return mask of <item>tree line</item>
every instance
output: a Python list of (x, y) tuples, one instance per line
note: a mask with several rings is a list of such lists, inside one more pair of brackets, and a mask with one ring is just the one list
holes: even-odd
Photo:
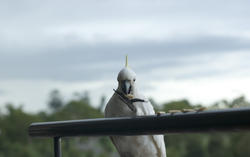
[[(48, 111), (41, 111), (37, 113), (28, 113), (23, 110), (22, 107), (16, 107), (12, 104), (6, 104), (5, 106), (6, 112), (0, 112), (0, 157), (52, 157), (53, 155), (53, 143), (52, 139), (42, 138), (32, 138), (28, 136), (27, 128), (33, 122), (39, 122), (63, 120), (98, 118), (104, 117), (103, 113), (103, 109), (105, 106), (105, 97), (100, 97), (100, 103), (98, 107), (93, 107), (87, 92), (83, 93), (78, 93), (70, 100), (66, 102), (63, 101), (63, 97), (58, 90), (53, 90), (50, 95), (48, 103), (49, 109)], [(165, 135), (166, 148), (168, 157), (220, 157), (224, 156), (229, 157), (245, 157), (250, 156), (250, 132), (221, 133), (186, 134)], [(78, 157), (117, 157), (118, 155), (114, 147), (108, 137), (79, 137), (75, 138), (63, 138), (62, 143), (62, 152), (64, 157), (69, 157), (73, 156)], [(170, 110), (199, 108), (204, 106), (201, 104), (192, 104), (187, 100), (181, 100), (168, 102), (160, 105), (156, 104), (151, 98), (151, 101), (156, 110), (168, 112)], [(214, 109), (240, 107), (250, 106), (250, 104), (243, 95), (231, 101), (223, 100), (215, 103), (208, 107), (208, 109)]]

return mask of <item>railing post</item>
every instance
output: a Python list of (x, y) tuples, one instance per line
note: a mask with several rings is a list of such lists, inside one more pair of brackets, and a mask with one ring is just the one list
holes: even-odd
[(61, 157), (61, 138), (59, 137), (54, 137), (54, 156), (57, 157)]

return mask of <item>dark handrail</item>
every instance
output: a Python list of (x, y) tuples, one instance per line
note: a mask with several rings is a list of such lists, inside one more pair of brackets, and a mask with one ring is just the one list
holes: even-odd
[(77, 136), (94, 136), (127, 135), (134, 135), (155, 134), (174, 133), (197, 132), (220, 131), (231, 131), (246, 130), (250, 130), (250, 108), (232, 108), (234, 109), (213, 110), (198, 112), (176, 113), (173, 114), (169, 113), (158, 116), (147, 116), (131, 117), (109, 118), (90, 119), (82, 120), (58, 121), (52, 122), (32, 123), (29, 128), (29, 135), (35, 137), (54, 137)]

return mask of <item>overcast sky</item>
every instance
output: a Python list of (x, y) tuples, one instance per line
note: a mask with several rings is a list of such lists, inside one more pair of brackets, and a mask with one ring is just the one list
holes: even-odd
[(64, 97), (65, 101), (72, 97), (72, 93), (77, 92), (89, 91), (94, 105), (98, 104), (101, 95), (105, 95), (109, 98), (113, 93), (112, 89), (117, 87), (116, 77), (119, 71), (124, 65), (126, 53), (129, 57), (129, 65), (137, 74), (137, 84), (145, 96), (154, 98), (158, 103), (185, 98), (194, 103), (202, 103), (207, 105), (222, 99), (232, 99), (238, 96), (243, 95), (250, 98), (250, 11), (250, 0), (220, 0), (201, 1), (197, 0), (180, 1), (172, 0), (129, 0), (125, 1), (115, 0), (74, 0), (70, 1), (56, 0), (25, 0), (21, 1), (15, 0), (8, 1), (0, 1), (0, 103), (2, 107), (8, 102), (12, 102), (17, 105), (23, 104), (26, 111), (38, 111), (47, 107), (48, 94), (53, 89), (59, 89)]

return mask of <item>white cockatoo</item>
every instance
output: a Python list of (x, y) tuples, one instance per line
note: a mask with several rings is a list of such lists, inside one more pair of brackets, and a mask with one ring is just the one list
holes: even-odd
[[(155, 112), (150, 102), (137, 91), (135, 82), (136, 80), (136, 74), (128, 67), (127, 62), (127, 56), (126, 58), (126, 64), (124, 68), (120, 71), (117, 78), (118, 82), (118, 87), (109, 101), (105, 109), (105, 117), (117, 117), (134, 116), (155, 115)], [(121, 157), (166, 157), (166, 153), (164, 139), (164, 135), (141, 135), (139, 136), (111, 136), (112, 141), (119, 153)]]

